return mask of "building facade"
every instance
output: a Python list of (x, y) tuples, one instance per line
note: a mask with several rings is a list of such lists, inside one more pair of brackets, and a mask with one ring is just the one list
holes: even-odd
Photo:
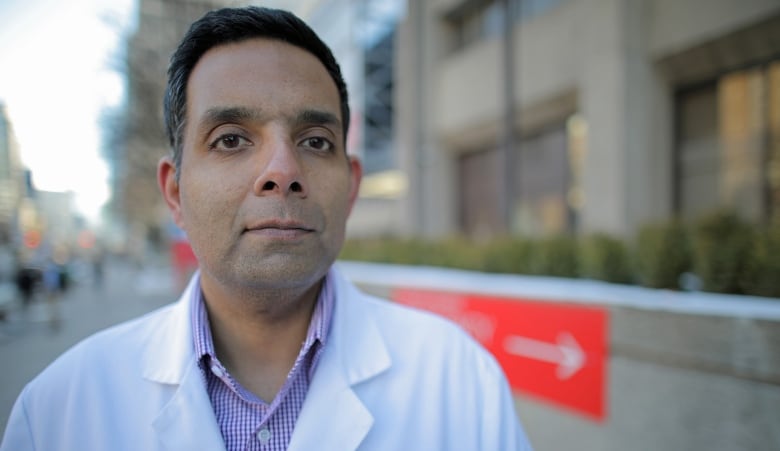
[[(307, 20), (336, 53), (349, 87), (352, 113), (348, 150), (362, 158), (366, 171), (360, 197), (348, 226), (350, 236), (407, 236), (438, 237), (461, 234), (477, 237), (506, 233), (530, 235), (602, 231), (628, 237), (642, 224), (674, 217), (693, 218), (717, 209), (732, 208), (751, 221), (767, 221), (780, 210), (780, 30), (780, 5), (772, 0), (423, 0), (304, 0), (269, 4), (289, 8)], [(154, 163), (168, 148), (161, 131), (161, 97), (167, 58), (188, 23), (209, 8), (236, 3), (229, 1), (147, 0), (140, 1), (138, 30), (129, 43), (128, 128), (114, 166), (115, 193), (123, 209), (147, 224), (159, 223), (164, 214), (154, 182)]]
[(766, 221), (780, 211), (780, 6), (775, 0), (433, 0), (410, 0), (396, 36), (396, 146), (400, 170), (408, 177), (408, 190), (397, 199), (399, 211), (393, 226), (399, 234), (432, 237), (460, 233), (476, 236), (499, 233), (530, 234), (607, 232), (627, 236), (644, 223), (674, 217), (692, 218), (716, 209), (732, 208), (751, 221)]
[(25, 193), (25, 172), (22, 166), (18, 145), (4, 104), (0, 102), (0, 246), (11, 243), (19, 232), (18, 215), (19, 208)]

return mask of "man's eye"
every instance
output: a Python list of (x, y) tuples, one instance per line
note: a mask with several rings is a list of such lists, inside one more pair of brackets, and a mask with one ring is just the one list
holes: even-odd
[(238, 135), (234, 134), (226, 134), (219, 137), (210, 145), (210, 149), (215, 150), (234, 150), (239, 148), (247, 143), (246, 139)]
[(314, 137), (303, 140), (302, 144), (304, 147), (313, 149), (319, 151), (331, 151), (333, 148), (333, 144), (328, 140), (324, 138), (320, 137)]

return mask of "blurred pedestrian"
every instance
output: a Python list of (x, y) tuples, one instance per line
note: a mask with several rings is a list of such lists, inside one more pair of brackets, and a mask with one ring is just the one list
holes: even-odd
[(494, 358), (458, 327), (443, 319), (362, 294), (332, 265), (343, 244), (346, 221), (358, 192), (362, 165), (345, 150), (349, 115), (346, 88), (338, 65), (326, 45), (300, 19), (284, 11), (252, 7), (213, 11), (193, 25), (172, 57), (165, 99), (166, 126), (174, 153), (158, 165), (158, 181), (176, 223), (186, 232), (200, 266), (177, 304), (90, 338), (60, 358), (24, 389), (11, 415), (1, 450), (246, 449), (351, 450), (530, 450), (518, 420), (506, 379)]
[(6, 243), (1, 228), (0, 230), (0, 322), (4, 319), (13, 306), (17, 298), (16, 293), (15, 272), (16, 266), (15, 257), (10, 245)]
[(34, 297), (36, 286), (40, 278), (40, 272), (34, 268), (26, 265), (22, 261), (18, 261), (15, 276), (15, 281), (17, 289), (22, 301), (22, 306), (25, 310), (30, 305)]
[(61, 267), (53, 258), (48, 258), (44, 266), (42, 272), (42, 283), (48, 311), (49, 323), (52, 330), (59, 330), (61, 323), (61, 319), (59, 307), (59, 299), (65, 288), (63, 285), (63, 271)]
[(103, 250), (100, 246), (96, 246), (94, 249), (91, 260), (92, 268), (93, 284), (94, 288), (99, 289), (103, 287), (104, 274), (105, 270), (105, 254)]
[(43, 287), (45, 295), (50, 298), (53, 298), (59, 295), (61, 290), (61, 272), (60, 267), (53, 259), (49, 258), (45, 263), (43, 270), (42, 277)]
[(16, 265), (16, 259), (13, 250), (9, 244), (0, 239), (0, 282), (7, 282), (13, 279), (14, 272)]

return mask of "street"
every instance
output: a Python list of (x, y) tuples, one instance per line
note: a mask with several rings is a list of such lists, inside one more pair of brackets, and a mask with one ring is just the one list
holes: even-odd
[(141, 270), (119, 260), (106, 264), (105, 277), (101, 286), (97, 286), (90, 277), (84, 277), (54, 303), (48, 303), (40, 293), (26, 310), (17, 307), (4, 321), (0, 321), (0, 359), (3, 363), (2, 382), (0, 386), (0, 431), (4, 431), (13, 403), (25, 384), (65, 350), (92, 333), (125, 320), (139, 316), (160, 306), (174, 301), (178, 293), (169, 268), (159, 264), (147, 265)]

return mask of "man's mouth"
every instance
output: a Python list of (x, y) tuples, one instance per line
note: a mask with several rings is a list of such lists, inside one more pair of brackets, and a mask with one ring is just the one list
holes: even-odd
[(245, 229), (244, 233), (280, 239), (293, 239), (301, 237), (313, 232), (314, 229), (301, 222), (293, 220), (265, 220), (261, 222), (251, 224)]

